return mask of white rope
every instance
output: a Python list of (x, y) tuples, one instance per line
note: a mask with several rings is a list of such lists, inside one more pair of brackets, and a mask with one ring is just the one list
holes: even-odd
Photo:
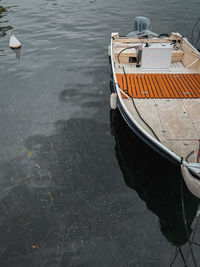
[(194, 55), (198, 57), (199, 58), (200, 58), (200, 54), (198, 52), (198, 54), (193, 50), (185, 46), (181, 45), (181, 48), (184, 48), (189, 51)]
[(130, 96), (128, 96), (123, 90), (122, 91), (118, 85), (118, 87), (121, 93), (125, 95), (129, 100), (132, 100)]
[(197, 59), (187, 66), (185, 67), (188, 68), (189, 68), (198, 61), (199, 61), (200, 58), (197, 58)]

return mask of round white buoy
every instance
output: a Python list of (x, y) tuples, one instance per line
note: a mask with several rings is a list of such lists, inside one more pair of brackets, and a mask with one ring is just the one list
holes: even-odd
[(116, 109), (117, 107), (117, 94), (116, 93), (112, 93), (110, 97), (110, 103), (111, 109)]
[(9, 47), (15, 49), (16, 48), (20, 48), (22, 46), (19, 40), (12, 34), (10, 36)]
[(108, 49), (108, 55), (110, 58), (111, 54), (111, 46), (109, 44)]

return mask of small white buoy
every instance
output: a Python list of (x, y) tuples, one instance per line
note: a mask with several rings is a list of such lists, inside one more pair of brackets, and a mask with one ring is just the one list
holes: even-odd
[(117, 94), (116, 93), (112, 93), (110, 97), (110, 103), (111, 109), (116, 109), (117, 107)]
[(19, 48), (22, 46), (19, 40), (12, 34), (10, 36), (9, 47), (14, 49)]

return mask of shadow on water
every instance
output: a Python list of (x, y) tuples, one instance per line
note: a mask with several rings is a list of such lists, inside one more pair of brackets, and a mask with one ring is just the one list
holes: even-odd
[(8, 10), (12, 7), (6, 7), (0, 6), (0, 37), (4, 37), (6, 34), (6, 32), (14, 28), (11, 26), (1, 26), (1, 24), (9, 22), (7, 21), (1, 21), (1, 20), (5, 15), (6, 17)]
[[(194, 236), (192, 225), (198, 209), (199, 199), (192, 195), (183, 183), (179, 167), (174, 165), (170, 162), (163, 158), (149, 147), (136, 136), (128, 126), (118, 110), (111, 110), (110, 116), (111, 122), (111, 133), (114, 135), (116, 143), (115, 149), (115, 153), (126, 184), (138, 193), (139, 197), (145, 202), (148, 209), (158, 216), (160, 225), (160, 230), (168, 241), (177, 248), (187, 243), (190, 238)], [(191, 245), (189, 240), (189, 246)]]

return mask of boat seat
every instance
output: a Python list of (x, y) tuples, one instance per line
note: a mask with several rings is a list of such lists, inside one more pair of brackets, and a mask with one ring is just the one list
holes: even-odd
[[(200, 98), (200, 74), (159, 74), (116, 74), (117, 79), (119, 87), (132, 98), (167, 98), (165, 99), (174, 98)], [(126, 98), (123, 93), (121, 97)]]

